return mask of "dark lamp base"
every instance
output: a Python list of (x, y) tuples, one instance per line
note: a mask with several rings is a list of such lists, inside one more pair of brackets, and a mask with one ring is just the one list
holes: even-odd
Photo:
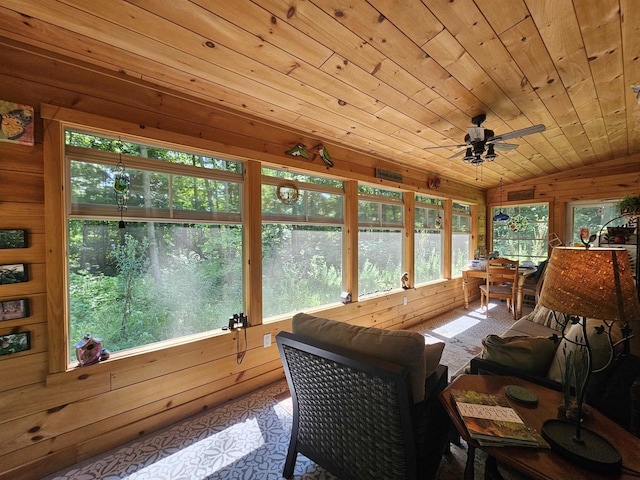
[(620, 453), (610, 442), (598, 434), (583, 427), (581, 429), (581, 442), (577, 442), (574, 438), (577, 430), (576, 424), (561, 420), (551, 419), (544, 423), (542, 429), (542, 436), (550, 445), (552, 449), (569, 460), (579, 464), (588, 469), (600, 472), (615, 473), (621, 471), (622, 461)]

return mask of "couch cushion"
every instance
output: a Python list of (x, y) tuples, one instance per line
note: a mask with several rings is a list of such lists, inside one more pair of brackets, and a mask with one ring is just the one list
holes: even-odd
[(338, 321), (317, 317), (308, 314), (298, 313), (293, 317), (292, 330), (294, 334), (314, 338), (322, 342), (349, 349), (359, 353), (382, 359), (407, 367), (409, 371), (409, 379), (411, 386), (414, 404), (424, 399), (425, 380), (437, 369), (445, 343), (425, 344), (425, 339), (420, 333), (404, 330), (390, 330), (371, 327), (362, 327)]
[[(587, 319), (587, 336), (592, 352), (592, 370), (600, 369), (609, 361), (611, 350), (606, 333), (600, 334), (596, 334), (596, 326), (604, 325), (601, 320), (593, 319)], [(577, 351), (580, 347), (570, 342), (563, 338), (559, 344), (547, 375), (547, 378), (563, 384), (564, 361), (565, 357), (568, 353)], [(575, 341), (576, 337), (582, 344), (582, 324), (575, 324), (568, 327), (565, 333), (565, 337)], [(613, 343), (620, 341), (623, 337), (619, 327), (614, 325), (611, 334)], [(617, 352), (622, 350), (622, 344), (615, 348)]]
[(550, 364), (554, 356), (556, 348), (556, 343), (547, 336), (512, 336), (504, 338), (496, 335), (489, 335), (482, 340), (483, 348), (481, 358), (500, 364), (515, 368), (524, 372), (536, 375), (544, 376), (548, 372)]
[(523, 320), (542, 325), (557, 330), (561, 330), (561, 325), (558, 324), (555, 319), (552, 310), (548, 308), (543, 306), (539, 301), (535, 307), (533, 311), (526, 315), (520, 319)]
[(523, 317), (523, 318), (514, 323), (508, 330), (501, 335), (503, 337), (524, 336), (524, 335), (528, 336), (549, 337), (554, 334), (558, 334), (559, 332), (542, 324), (535, 323)]

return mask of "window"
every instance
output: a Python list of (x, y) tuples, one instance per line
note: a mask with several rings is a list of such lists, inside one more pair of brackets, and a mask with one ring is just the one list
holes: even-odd
[[(620, 217), (620, 210), (617, 205), (618, 200), (603, 200), (601, 201), (579, 202), (569, 204), (568, 220), (571, 228), (570, 233), (566, 238), (571, 238), (571, 243), (575, 243), (582, 245), (580, 238), (580, 228), (588, 228), (591, 234), (599, 235), (604, 225), (608, 224), (612, 220)], [(620, 219), (620, 222), (612, 222), (609, 226), (620, 226), (625, 223), (626, 219)], [(594, 244), (598, 244), (597, 238)]]
[[(548, 258), (548, 225), (549, 219), (548, 204), (537, 204), (515, 205), (501, 208), (503, 212), (510, 216), (507, 221), (493, 222), (493, 250), (499, 252), (500, 256), (518, 260), (522, 263), (524, 261), (530, 261), (536, 264)], [(492, 217), (499, 212), (495, 206), (492, 210)]]
[(457, 277), (462, 275), (462, 270), (467, 267), (468, 262), (471, 258), (471, 205), (453, 202), (452, 225), (452, 277)]
[(358, 241), (358, 288), (360, 296), (401, 287), (402, 255), (404, 216), (404, 209), (402, 193), (363, 185), (359, 185), (358, 216), (359, 220)]
[(443, 224), (443, 200), (417, 195), (415, 197), (414, 264), (416, 284), (428, 282), (442, 278), (443, 242), (442, 228)]
[[(242, 223), (240, 214), (242, 186), (241, 163), (220, 158), (120, 140), (67, 129), (65, 136), (70, 209), (67, 213), (68, 229), (68, 274), (71, 358), (75, 358), (73, 345), (87, 333), (103, 339), (103, 345), (113, 352), (219, 328), (227, 324), (229, 315), (242, 311)], [(130, 179), (130, 188), (125, 211), (118, 211), (113, 183), (121, 160)], [(119, 228), (120, 219), (124, 221), (124, 228)]]
[[(262, 229), (263, 275), (263, 314), (265, 318), (292, 312), (305, 308), (316, 307), (339, 301), (342, 288), (342, 244), (344, 220), (344, 188), (341, 181), (267, 168), (262, 168), (262, 203), (263, 225)], [(295, 184), (299, 194), (298, 200), (291, 204), (284, 203), (277, 198), (277, 186)]]

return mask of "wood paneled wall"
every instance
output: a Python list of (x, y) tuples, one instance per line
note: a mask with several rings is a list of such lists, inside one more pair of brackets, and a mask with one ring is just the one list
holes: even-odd
[[(566, 225), (567, 202), (622, 198), (626, 195), (640, 196), (640, 155), (637, 154), (600, 163), (596, 166), (581, 167), (568, 172), (541, 177), (536, 179), (503, 186), (502, 205), (548, 202), (550, 215), (550, 233), (555, 233), (564, 244), (567, 240)], [(487, 192), (487, 218), (490, 219), (490, 207), (500, 205), (500, 188), (495, 188)], [(513, 201), (508, 201), (509, 196), (532, 191), (534, 196), (531, 200)]]
[[(320, 160), (301, 161), (282, 153), (299, 141), (311, 145), (315, 140), (283, 127), (277, 128), (176, 93), (151, 88), (142, 81), (134, 83), (114, 72), (79, 64), (0, 38), (1, 99), (36, 107), (36, 144), (32, 147), (0, 142), (0, 228), (28, 229), (30, 241), (28, 249), (0, 250), (0, 263), (29, 263), (30, 280), (26, 283), (0, 286), (0, 300), (29, 298), (32, 315), (23, 319), (0, 322), (0, 335), (24, 331), (31, 332), (32, 346), (29, 351), (0, 357), (0, 479), (36, 479), (284, 377), (276, 346), (262, 348), (263, 335), (290, 329), (290, 318), (248, 328), (249, 349), (242, 364), (237, 365), (235, 333), (226, 332), (157, 350), (58, 373), (50, 371), (50, 335), (61, 327), (47, 317), (47, 310), (55, 312), (63, 298), (48, 298), (47, 282), (63, 281), (62, 273), (46, 266), (50, 250), (63, 248), (51, 242), (52, 221), (45, 219), (44, 142), (56, 140), (44, 137), (39, 105), (46, 104), (72, 109), (83, 114), (95, 114), (136, 126), (127, 134), (142, 135), (147, 127), (168, 131), (221, 154), (353, 180), (359, 180), (477, 204), (482, 215), (476, 222), (484, 228), (485, 192), (463, 186), (451, 178), (442, 178), (440, 190), (430, 192), (425, 185), (430, 173), (404, 168), (368, 154), (328, 145), (336, 166), (328, 171)], [(405, 291), (398, 291), (346, 305), (338, 305), (321, 311), (322, 315), (360, 325), (393, 328), (407, 327), (463, 304), (460, 278)], [(403, 174), (403, 185), (381, 181), (373, 176), (376, 166)]]

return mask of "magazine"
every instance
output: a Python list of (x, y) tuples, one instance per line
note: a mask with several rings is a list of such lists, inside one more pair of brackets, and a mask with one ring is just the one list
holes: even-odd
[(536, 430), (526, 424), (509, 402), (505, 395), (484, 393), (470, 390), (451, 389), (451, 396), (466, 427), (471, 438), (475, 440), (482, 446), (521, 446), (549, 448), (548, 443), (540, 436)]

